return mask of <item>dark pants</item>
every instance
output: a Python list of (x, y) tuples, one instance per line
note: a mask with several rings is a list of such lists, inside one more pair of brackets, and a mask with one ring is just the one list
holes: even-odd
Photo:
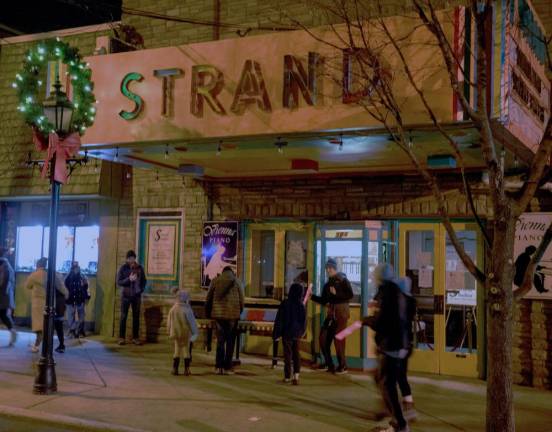
[(133, 326), (132, 324), (133, 339), (139, 339), (140, 312), (141, 301), (141, 297), (139, 294), (138, 296), (128, 297), (123, 296), (121, 300), (121, 313), (120, 322), (119, 337), (123, 340), (126, 336), (126, 325), (128, 314), (129, 308), (132, 307), (132, 314)]
[(8, 330), (10, 330), (14, 327), (14, 323), (12, 317), (12, 313), (11, 309), (0, 309), (0, 320), (4, 323)]
[(64, 347), (64, 335), (63, 322), (63, 318), (56, 318), (54, 321), (54, 327), (58, 338), (59, 344), (60, 347)]
[(232, 369), (233, 352), (237, 335), (237, 320), (224, 320), (216, 319), (217, 331), (217, 339), (216, 362), (216, 368), (222, 368), (228, 370)]
[(398, 378), (397, 379), (401, 394), (403, 398), (412, 395), (411, 387), (408, 381), (407, 375), (408, 371), (408, 357), (402, 360)]
[(403, 415), (401, 404), (399, 400), (397, 385), (399, 377), (404, 369), (404, 364), (405, 360), (391, 357), (386, 355), (380, 355), (379, 360), (379, 368), (376, 377), (376, 381), (379, 387), (387, 409), (392, 415), (400, 429), (404, 428), (407, 424), (407, 423)]
[(347, 322), (349, 318), (349, 305), (345, 303), (343, 304), (334, 305), (330, 308), (330, 312), (324, 323), (320, 332), (319, 338), (320, 348), (324, 357), (326, 366), (333, 369), (333, 362), (331, 354), (331, 346), (334, 342), (338, 361), (338, 367), (343, 368), (347, 368), (345, 354), (346, 344), (345, 339), (340, 341), (335, 339), (335, 335), (347, 327)]
[(284, 358), (284, 370), (285, 378), (287, 379), (291, 378), (292, 363), (293, 365), (293, 374), (300, 374), (300, 365), (299, 342), (297, 339), (291, 339), (283, 338)]

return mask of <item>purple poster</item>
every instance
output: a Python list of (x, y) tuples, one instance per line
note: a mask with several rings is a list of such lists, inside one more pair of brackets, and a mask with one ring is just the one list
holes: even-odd
[(201, 279), (203, 288), (209, 287), (211, 280), (221, 273), (224, 267), (229, 266), (236, 272), (237, 268), (237, 252), (238, 230), (238, 222), (205, 222), (203, 228), (202, 237)]

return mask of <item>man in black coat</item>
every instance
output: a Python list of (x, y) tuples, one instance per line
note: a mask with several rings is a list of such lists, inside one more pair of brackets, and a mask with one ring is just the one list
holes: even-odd
[(126, 263), (120, 267), (117, 277), (117, 284), (121, 289), (121, 312), (119, 332), (119, 345), (123, 345), (127, 342), (125, 341), (126, 333), (126, 325), (129, 308), (132, 308), (132, 316), (133, 324), (132, 328), (133, 336), (133, 343), (136, 345), (141, 345), (139, 338), (141, 295), (145, 288), (147, 282), (144, 270), (136, 261), (136, 255), (134, 251), (128, 250), (126, 257)]
[[(319, 337), (320, 348), (325, 359), (325, 363), (322, 367), (330, 372), (338, 374), (342, 374), (347, 372), (347, 366), (345, 352), (346, 345), (345, 339), (339, 340), (335, 339), (335, 335), (347, 327), (347, 322), (350, 315), (349, 302), (353, 297), (352, 287), (345, 274), (337, 271), (337, 264), (335, 260), (331, 258), (327, 260), (325, 268), (328, 276), (328, 281), (324, 286), (321, 296), (313, 295), (312, 300), (317, 303), (324, 305), (328, 305), (326, 318), (322, 326)], [(331, 346), (334, 341), (338, 363), (338, 369), (334, 368), (331, 352)]]
[(6, 326), (10, 333), (9, 347), (14, 347), (17, 337), (17, 333), (15, 329), (12, 315), (15, 308), (15, 299), (14, 295), (15, 285), (15, 273), (7, 257), (6, 258), (7, 252), (4, 248), (0, 247), (0, 319)]

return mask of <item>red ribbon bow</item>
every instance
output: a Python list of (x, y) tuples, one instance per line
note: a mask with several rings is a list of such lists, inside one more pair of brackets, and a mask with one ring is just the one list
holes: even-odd
[(42, 179), (46, 177), (50, 162), (55, 154), (56, 158), (54, 180), (64, 185), (67, 181), (67, 173), (66, 160), (76, 155), (81, 145), (80, 135), (76, 132), (68, 136), (64, 139), (60, 139), (56, 133), (50, 133), (47, 142), (45, 138), (35, 130), (33, 130), (33, 141), (38, 151), (47, 151), (47, 156), (41, 172)]

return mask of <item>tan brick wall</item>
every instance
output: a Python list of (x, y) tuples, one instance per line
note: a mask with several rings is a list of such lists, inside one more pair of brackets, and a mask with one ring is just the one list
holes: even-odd
[[(44, 158), (42, 154), (35, 152), (32, 142), (30, 127), (25, 124), (21, 115), (17, 109), (18, 103), (17, 94), (11, 85), (15, 78), (16, 73), (21, 69), (25, 51), (38, 42), (34, 42), (5, 44), (0, 47), (0, 108), (0, 196), (43, 195), (48, 194), (49, 188), (48, 181), (41, 178), (38, 169), (31, 170), (22, 164), (30, 150), (34, 159)], [(92, 164), (87, 167), (77, 169), (71, 177), (69, 183), (62, 188), (62, 194), (97, 194), (99, 190), (99, 184), (100, 170), (96, 173)], [(96, 37), (106, 33), (104, 32), (78, 34), (61, 38), (79, 50), (84, 57), (93, 54)]]

